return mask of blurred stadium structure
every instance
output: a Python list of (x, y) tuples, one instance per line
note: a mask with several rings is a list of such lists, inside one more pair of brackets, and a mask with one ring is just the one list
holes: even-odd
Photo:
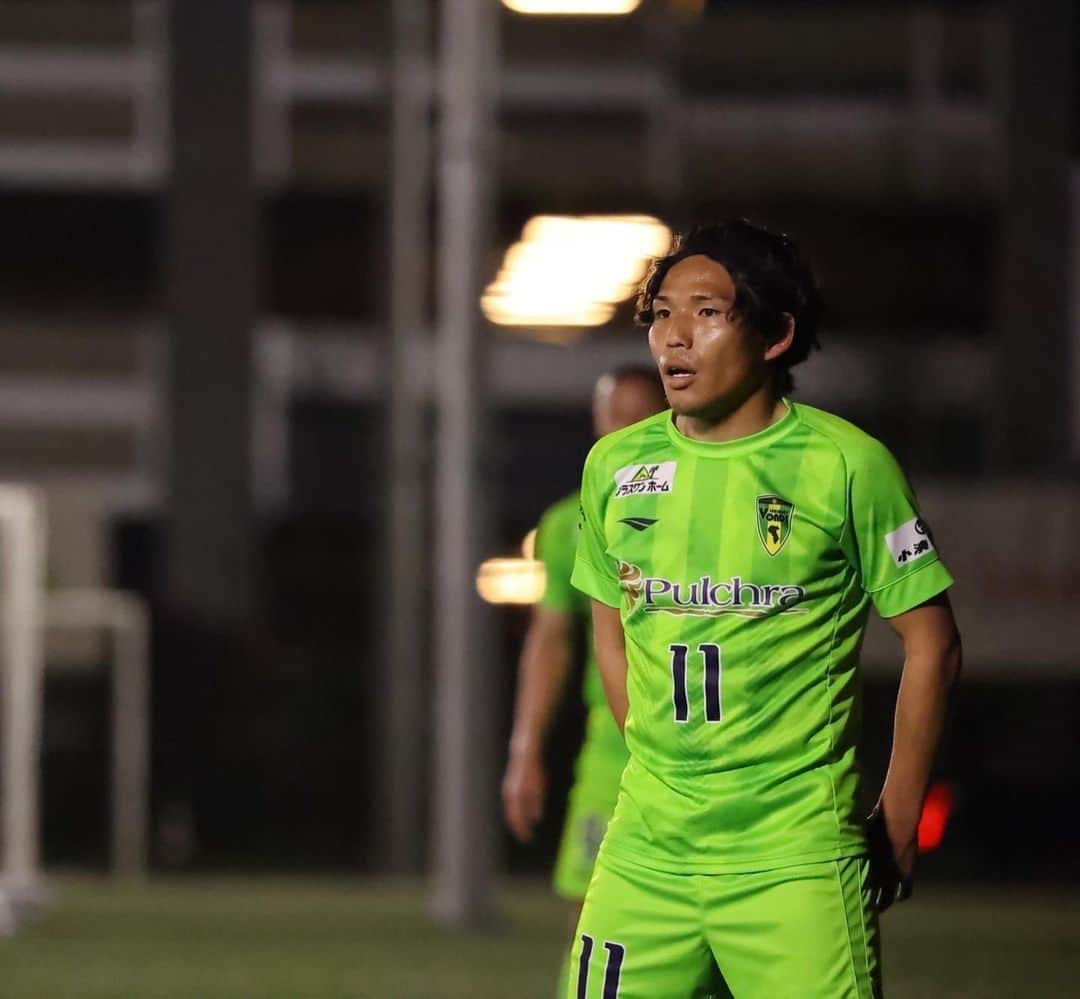
[[(141, 594), (154, 611), (151, 799), (156, 863), (419, 870), (437, 818), (444, 908), (484, 906), (481, 884), (494, 859), (495, 784), (519, 615), (483, 615), (472, 580), (480, 558), (511, 553), (547, 502), (573, 487), (588, 443), (588, 394), (597, 372), (646, 353), (625, 300), (601, 326), (480, 328), (479, 299), (511, 246), (536, 216), (650, 215), (675, 228), (695, 218), (740, 213), (789, 229), (814, 255), (830, 307), (824, 351), (799, 371), (799, 397), (834, 409), (884, 438), (912, 471), (957, 578), (956, 601), (968, 651), (966, 689), (942, 763), (956, 792), (955, 833), (925, 865), (931, 877), (1080, 877), (1071, 786), (1080, 778), (1080, 197), (1076, 14), (1070, 3), (690, 3), (647, 0), (627, 18), (532, 18), (474, 0), (443, 0), (441, 37), (424, 0), (216, 4), (0, 2), (0, 352), (0, 478), (33, 485), (48, 498), (50, 588), (121, 589)], [(102, 863), (105, 852), (106, 704), (91, 673), (46, 676), (41, 836), (45, 861)], [(881, 766), (895, 681), (895, 649), (879, 629), (867, 639), (867, 761)], [(534, 858), (503, 846), (515, 871), (537, 865)], [(433, 742), (444, 774), (430, 795)], [(81, 658), (105, 658), (91, 641)]]

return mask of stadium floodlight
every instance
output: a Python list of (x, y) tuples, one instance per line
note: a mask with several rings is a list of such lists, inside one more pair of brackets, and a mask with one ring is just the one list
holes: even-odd
[(504, 6), (518, 13), (530, 15), (578, 15), (605, 16), (624, 15), (633, 12), (640, 4), (641, 0), (502, 0)]
[(614, 315), (616, 305), (629, 298), (642, 278), (649, 261), (667, 250), (672, 232), (658, 219), (645, 215), (575, 216), (541, 215), (530, 220), (523, 229), (521, 239), (508, 250), (496, 279), (487, 287), (480, 302), (485, 316), (495, 325), (529, 327), (602, 325)]
[(542, 598), (546, 583), (546, 573), (543, 563), (525, 558), (494, 558), (483, 562), (479, 567), (476, 578), (477, 591), (486, 602), (493, 604), (535, 604)]

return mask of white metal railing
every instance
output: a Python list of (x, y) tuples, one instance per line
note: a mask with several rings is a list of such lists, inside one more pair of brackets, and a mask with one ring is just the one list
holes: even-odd
[[(765, 134), (772, 142), (832, 141), (904, 150), (915, 186), (924, 192), (938, 184), (940, 163), (951, 143), (962, 143), (981, 152), (984, 185), (995, 184), (1001, 152), (998, 96), (994, 91), (1001, 30), (991, 12), (978, 25), (986, 68), (985, 98), (956, 100), (943, 95), (945, 14), (929, 5), (919, 5), (908, 12), (908, 93), (900, 97), (718, 98), (684, 97), (669, 72), (659, 64), (591, 66), (547, 63), (541, 59), (509, 62), (499, 70), (498, 91), (503, 108), (520, 110), (641, 112), (647, 133), (665, 129), (665, 163), (677, 162), (688, 137), (698, 146), (751, 144)], [(0, 44), (0, 86), (6, 93), (54, 96), (89, 95), (130, 101), (134, 111), (133, 135), (126, 141), (34, 139), (0, 139), (0, 181), (61, 186), (123, 185), (155, 188), (164, 183), (169, 169), (167, 22), (167, 0), (136, 0), (134, 46), (106, 54), (88, 53), (74, 48)], [(390, 60), (382, 55), (348, 56), (296, 53), (291, 43), (291, 5), (283, 0), (269, 0), (255, 7), (255, 163), (263, 185), (281, 184), (291, 175), (292, 111), (296, 104), (330, 102), (376, 109), (389, 101)], [(433, 99), (435, 79), (431, 66), (420, 70), (420, 87)], [(658, 190), (671, 180), (661, 171), (650, 170)]]
[[(385, 347), (382, 332), (339, 326), (292, 326), (279, 322), (262, 327), (264, 370), (260, 378), (271, 378), (279, 385), (288, 386), (287, 394), (366, 401), (378, 401), (385, 391)], [(597, 373), (627, 363), (650, 360), (644, 337), (612, 333), (561, 346), (508, 337), (498, 338), (491, 348), (491, 390), (496, 401), (513, 404), (587, 405)], [(905, 397), (914, 410), (932, 410), (947, 402), (978, 406), (991, 385), (990, 353), (981, 340), (960, 334), (939, 330), (933, 341), (917, 348), (897, 337), (912, 364), (934, 372), (934, 377), (905, 388)], [(887, 396), (887, 383), (895, 379), (895, 362), (881, 345), (857, 334), (832, 343), (823, 354), (815, 354), (797, 370), (801, 387), (835, 406)], [(422, 392), (430, 394), (435, 361), (434, 348), (428, 336), (413, 358)]]
[[(295, 325), (279, 320), (264, 320), (255, 339), (254, 360), (252, 465), (255, 494), (261, 507), (275, 509), (287, 504), (290, 461), (289, 405), (298, 396), (378, 403), (385, 395), (386, 331), (343, 324)], [(80, 481), (96, 490), (111, 509), (156, 509), (165, 494), (168, 436), (166, 355), (159, 330), (144, 330), (143, 365), (128, 378), (75, 375), (0, 378), (0, 422), (11, 428), (128, 427), (136, 436), (136, 456), (131, 467), (100, 474), (82, 473)], [(905, 405), (915, 414), (932, 413), (945, 404), (963, 406), (978, 414), (992, 385), (991, 354), (986, 342), (957, 332), (941, 331), (917, 349), (905, 342), (894, 353), (858, 334), (837, 342), (799, 368), (800, 395), (835, 407), (888, 397), (896, 385), (896, 370), (933, 371), (933, 378), (910, 378), (905, 385)], [(491, 352), (491, 391), (500, 404), (587, 406), (596, 372), (649, 358), (643, 338), (613, 332), (560, 346), (513, 337), (496, 337)], [(410, 355), (419, 392), (431, 398), (435, 357), (429, 331), (423, 331)], [(38, 482), (61, 485), (72, 481), (71, 472), (59, 467), (39, 469)]]
[(134, 5), (135, 43), (131, 48), (92, 53), (66, 46), (0, 44), (0, 88), (8, 96), (113, 98), (132, 103), (134, 126), (131, 136), (118, 142), (78, 138), (10, 137), (0, 140), (0, 181), (36, 185), (89, 187), (120, 184), (136, 188), (151, 187), (163, 182), (168, 160), (168, 77), (166, 63), (166, 7), (163, 0), (138, 0)]
[[(161, 333), (154, 327), (133, 331), (137, 343), (136, 362), (132, 370), (48, 373), (39, 370), (20, 372), (17, 363), (9, 358), (8, 372), (0, 376), (0, 423), (8, 433), (26, 432), (61, 437), (66, 430), (127, 431), (135, 446), (131, 462), (122, 466), (82, 467), (75, 471), (59, 463), (51, 465), (36, 460), (31, 468), (20, 465), (18, 459), (0, 454), (0, 474), (20, 479), (31, 478), (42, 487), (77, 485), (102, 498), (112, 510), (154, 508), (163, 494), (168, 454), (166, 416), (167, 354)], [(77, 326), (52, 331), (54, 349), (61, 355), (69, 338), (74, 348), (84, 344), (87, 331)]]

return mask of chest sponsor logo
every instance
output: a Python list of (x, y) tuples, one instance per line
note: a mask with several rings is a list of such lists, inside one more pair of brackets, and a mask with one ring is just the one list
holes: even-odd
[(756, 502), (756, 519), (758, 535), (767, 553), (771, 556), (777, 555), (787, 542), (791, 534), (794, 509), (794, 504), (781, 497), (772, 494), (758, 496)]
[(929, 529), (921, 518), (915, 517), (884, 536), (885, 543), (893, 559), (895, 565), (899, 568), (919, 559), (935, 550)]
[(624, 467), (615, 473), (615, 498), (640, 495), (656, 495), (672, 493), (677, 462), (670, 461), (658, 463), (638, 464)]
[(774, 613), (805, 613), (806, 609), (798, 606), (807, 597), (804, 586), (789, 583), (767, 584), (745, 581), (739, 576), (718, 580), (706, 575), (689, 584), (660, 577), (646, 577), (640, 567), (630, 563), (619, 561), (619, 585), (625, 593), (630, 610), (642, 609), (646, 613), (660, 613), (709, 617), (730, 614), (756, 619)]

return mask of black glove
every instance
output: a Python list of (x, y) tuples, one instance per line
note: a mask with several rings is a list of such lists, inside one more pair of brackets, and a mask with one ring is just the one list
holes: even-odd
[(866, 831), (869, 850), (870, 868), (868, 881), (871, 893), (871, 905), (877, 912), (884, 912), (895, 902), (903, 901), (911, 897), (914, 884), (914, 877), (904, 877), (895, 861), (887, 831), (883, 808), (878, 804), (866, 820)]

